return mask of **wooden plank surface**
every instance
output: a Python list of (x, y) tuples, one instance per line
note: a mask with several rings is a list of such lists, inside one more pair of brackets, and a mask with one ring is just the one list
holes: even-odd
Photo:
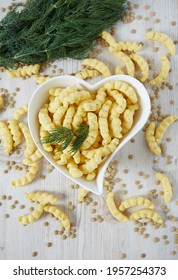
[[(98, 203), (95, 207), (91, 202), (88, 206), (84, 204), (77, 204), (78, 189), (70, 189), (72, 182), (56, 171), (48, 173), (49, 167), (46, 161), (42, 160), (37, 178), (33, 183), (26, 187), (15, 189), (10, 186), (10, 181), (22, 175), (25, 171), (16, 171), (13, 167), (6, 175), (3, 170), (7, 170), (7, 161), (15, 161), (17, 165), (21, 166), (23, 157), (23, 145), (19, 148), (20, 154), (13, 153), (8, 159), (3, 152), (2, 145), (0, 145), (0, 259), (34, 259), (31, 252), (38, 252), (36, 259), (120, 259), (125, 254), (126, 259), (141, 259), (141, 254), (145, 254), (145, 259), (178, 259), (177, 246), (174, 241), (176, 230), (178, 235), (177, 218), (170, 219), (177, 216), (178, 202), (178, 174), (177, 170), (178, 164), (178, 126), (176, 122), (166, 133), (163, 142), (166, 152), (165, 157), (157, 158), (149, 151), (145, 142), (145, 135), (142, 130), (135, 138), (135, 142), (128, 143), (119, 153), (115, 159), (119, 161), (117, 177), (122, 180), (115, 183), (114, 189), (117, 195), (118, 201), (136, 195), (148, 195), (148, 191), (155, 189), (159, 195), (154, 201), (157, 211), (162, 215), (166, 222), (166, 228), (155, 229), (149, 225), (143, 226), (145, 230), (144, 234), (149, 234), (147, 239), (132, 230), (138, 227), (131, 222), (125, 224), (114, 220), (107, 209), (104, 197), (99, 197), (89, 194), (92, 199)], [(171, 22), (178, 22), (178, 1), (154, 0), (133, 0), (135, 20), (128, 24), (118, 23), (116, 38), (120, 40), (131, 40), (145, 43), (141, 53), (145, 58), (150, 59), (155, 72), (159, 71), (160, 57), (167, 52), (164, 47), (156, 43), (146, 42), (144, 37), (148, 28), (168, 34), (174, 40), (178, 40), (178, 32), (177, 25), (172, 27)], [(20, 215), (27, 214), (33, 205), (24, 199), (24, 192), (42, 190), (53, 192), (59, 197), (59, 205), (69, 216), (77, 231), (76, 238), (63, 240), (61, 235), (55, 235), (53, 231), (61, 229), (59, 223), (47, 215), (37, 222), (25, 227), (21, 226), (15, 219)], [(11, 97), (15, 92), (14, 100), (16, 101), (15, 108), (9, 108), (4, 112), (0, 114), (0, 119), (5, 120), (12, 118), (15, 109), (29, 101), (34, 90), (37, 86), (32, 78), (27, 80), (15, 79), (11, 80), (4, 73), (0, 73), (0, 88), (7, 89)], [(178, 114), (178, 55), (171, 58), (172, 68), (168, 81), (173, 85), (173, 90), (165, 89), (160, 92), (156, 104), (162, 106), (163, 114)], [(174, 188), (174, 196), (172, 201), (168, 206), (168, 214), (164, 213), (161, 207), (164, 203), (163, 198), (159, 193), (162, 189), (160, 185), (155, 185), (154, 170), (165, 171), (169, 176)], [(68, 60), (52, 64), (62, 69), (64, 74), (76, 73), (81, 67), (81, 63), (76, 61)], [(97, 57), (109, 65), (113, 72), (117, 62), (108, 51), (106, 49)], [(105, 219), (102, 223), (90, 221), (99, 214)], [(9, 5), (11, 1), (0, 1), (0, 9)], [(67, 204), (70, 200), (76, 208), (72, 211)], [(50, 75), (53, 66), (44, 72)], [(159, 52), (153, 52), (153, 47), (159, 47)], [(140, 181), (140, 190), (136, 185), (135, 181)], [(4, 17), (4, 12), (0, 11), (0, 18)], [(150, 96), (153, 96), (153, 91), (149, 89)], [(128, 155), (133, 155), (133, 159), (129, 160)], [(91, 209), (96, 209), (96, 213), (92, 214)], [(170, 142), (166, 142), (166, 138), (171, 138)], [(41, 175), (46, 175), (45, 179), (41, 179)], [(170, 100), (174, 100), (174, 104), (170, 104)], [(144, 175), (138, 176), (142, 171)], [(93, 83), (102, 78), (97, 78)], [(20, 87), (20, 92), (15, 90)], [(129, 173), (124, 173), (126, 168)], [(48, 248), (50, 241), (52, 246)], [(161, 22), (155, 21), (157, 18)], [(46, 221), (49, 225), (45, 226)], [(12, 209), (12, 205), (16, 206)]]

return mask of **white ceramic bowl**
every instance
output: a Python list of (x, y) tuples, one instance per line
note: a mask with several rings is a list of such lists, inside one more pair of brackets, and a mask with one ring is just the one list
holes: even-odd
[[(136, 79), (126, 75), (118, 75), (112, 76), (101, 81), (94, 85), (91, 85), (85, 81), (73, 76), (68, 76), (66, 75), (53, 78), (38, 87), (32, 96), (30, 101), (28, 115), (28, 122), (30, 131), (34, 141), (36, 145), (40, 151), (49, 162), (59, 171), (73, 181), (83, 187), (88, 189), (92, 192), (99, 195), (103, 193), (103, 184), (104, 174), (106, 170), (108, 165), (117, 152), (133, 137), (141, 130), (147, 121), (150, 114), (150, 99), (147, 91), (143, 85)], [(99, 88), (105, 83), (114, 80), (124, 81), (131, 85), (136, 91), (139, 98), (139, 102), (140, 106), (134, 118), (134, 124), (132, 128), (129, 132), (124, 138), (116, 150), (100, 165), (98, 175), (96, 179), (90, 182), (87, 181), (83, 178), (74, 178), (70, 176), (66, 167), (57, 165), (53, 159), (51, 154), (43, 150), (42, 146), (40, 142), (39, 129), (38, 113), (40, 109), (47, 101), (49, 97), (49, 90), (53, 88), (61, 87), (65, 87), (69, 86), (76, 85), (79, 90), (83, 89), (88, 90), (91, 92), (95, 92)]]

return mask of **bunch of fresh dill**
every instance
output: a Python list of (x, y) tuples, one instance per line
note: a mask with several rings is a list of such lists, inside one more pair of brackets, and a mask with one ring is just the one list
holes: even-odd
[(19, 3), (8, 13), (0, 23), (0, 67), (4, 67), (13, 68), (20, 64), (33, 64), (65, 58), (83, 59), (93, 45), (95, 40), (103, 30), (112, 26), (120, 19), (123, 17), (126, 7), (126, 0), (28, 0), (26, 4)]

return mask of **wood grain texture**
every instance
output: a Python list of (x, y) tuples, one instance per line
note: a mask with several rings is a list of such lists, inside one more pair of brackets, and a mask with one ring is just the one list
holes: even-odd
[[(19, 172), (13, 169), (6, 174), (2, 173), (6, 168), (6, 162), (15, 160), (20, 166), (23, 158), (23, 145), (21, 146), (19, 155), (13, 154), (8, 158), (4, 156), (1, 143), (0, 145), (0, 259), (32, 259), (32, 252), (38, 252), (36, 259), (119, 259), (121, 253), (126, 253), (126, 259), (140, 259), (140, 254), (145, 253), (147, 259), (178, 259), (178, 252), (173, 256), (172, 251), (177, 251), (178, 245), (174, 244), (174, 237), (178, 222), (168, 220), (160, 207), (163, 203), (163, 197), (159, 196), (154, 202), (158, 211), (166, 220), (166, 227), (161, 229), (155, 229), (148, 225), (145, 232), (149, 234), (149, 238), (145, 239), (137, 233), (133, 232), (135, 226), (132, 222), (126, 223), (121, 223), (113, 219), (107, 208), (104, 197), (98, 197), (94, 195), (89, 196), (99, 203), (95, 208), (91, 205), (77, 204), (77, 196), (78, 190), (73, 190), (69, 186), (73, 183), (55, 170), (51, 174), (47, 172), (49, 166), (46, 161), (42, 160), (39, 174), (36, 180), (28, 186), (22, 188), (14, 189), (10, 186), (10, 181), (22, 175), (24, 171)], [(163, 142), (166, 148), (166, 155), (172, 155), (172, 164), (166, 165), (166, 157), (157, 158), (148, 150), (145, 140), (145, 135), (142, 130), (135, 138), (135, 142), (127, 144), (116, 157), (119, 162), (117, 177), (121, 178), (121, 182), (115, 184), (115, 190), (120, 200), (136, 195), (147, 195), (149, 190), (155, 189), (159, 192), (163, 189), (155, 184), (154, 170), (167, 172), (174, 187), (174, 198), (168, 206), (169, 211), (167, 215), (177, 216), (178, 207), (176, 203), (178, 199), (178, 174), (177, 170), (178, 164), (178, 123), (174, 123), (166, 133)], [(156, 43), (146, 42), (144, 38), (147, 28), (166, 33), (174, 40), (178, 40), (178, 27), (169, 25), (173, 21), (178, 22), (178, 1), (154, 0), (147, 1), (133, 0), (133, 5), (138, 4), (140, 8), (134, 9), (136, 20), (129, 24), (118, 23), (116, 38), (120, 40), (132, 40), (145, 43), (143, 50), (139, 53), (151, 61), (156, 73), (159, 71), (160, 57), (166, 52), (165, 48)], [(77, 229), (77, 237), (73, 239), (62, 240), (61, 236), (54, 235), (54, 231), (61, 228), (58, 222), (46, 215), (37, 222), (25, 227), (20, 225), (15, 219), (20, 215), (27, 214), (32, 204), (26, 201), (23, 192), (38, 190), (51, 192), (59, 197), (59, 205), (69, 216)], [(25, 104), (30, 98), (37, 86), (32, 78), (26, 80), (16, 79), (11, 80), (4, 73), (0, 73), (0, 88), (4, 88), (13, 94), (18, 86), (20, 90), (15, 97), (16, 103), (15, 108), (9, 109), (5, 112), (0, 114), (0, 119), (5, 120), (11, 118), (16, 108)], [(164, 114), (178, 114), (178, 55), (171, 58), (172, 70), (168, 80), (175, 87), (171, 91), (167, 89), (160, 92), (156, 104), (160, 104)], [(54, 64), (63, 69), (64, 74), (75, 73), (81, 69), (81, 61), (65, 60)], [(113, 73), (118, 61), (105, 49), (99, 58), (108, 65)], [(105, 219), (102, 223), (91, 222), (92, 217), (100, 215)], [(68, 201), (72, 202), (77, 208), (72, 212), (67, 205)], [(148, 180), (137, 174), (141, 171), (149, 175)], [(170, 244), (164, 245), (163, 235), (167, 235)], [(12, 196), (11, 200), (2, 200), (2, 195)], [(18, 203), (15, 209), (9, 209), (16, 199)], [(138, 179), (143, 188), (138, 189), (135, 183)], [(3, 2), (7, 2), (3, 5), (9, 6), (10, 0), (0, 2), (0, 9)], [(155, 53), (151, 50), (155, 47), (159, 46), (159, 52)], [(92, 207), (97, 210), (97, 214), (91, 214)], [(155, 237), (161, 240), (157, 243), (152, 242)], [(47, 242), (52, 242), (53, 246), (48, 249)], [(127, 159), (130, 154), (134, 156), (133, 160)], [(42, 180), (39, 175), (46, 175), (46, 179)], [(52, 67), (44, 73), (51, 74)], [(143, 8), (147, 5), (151, 6), (147, 11)], [(166, 142), (167, 137), (172, 138), (171, 142)], [(49, 222), (49, 226), (44, 227), (44, 222)], [(150, 12), (156, 12), (155, 16), (150, 16)], [(125, 174), (123, 169), (128, 169), (129, 173)], [(155, 19), (160, 19), (160, 23), (155, 23)], [(170, 105), (170, 100), (175, 100), (174, 104)], [(127, 194), (123, 195), (123, 190), (128, 190)], [(20, 205), (25, 205), (25, 209), (20, 209)], [(142, 16), (141, 20), (136, 19), (138, 15)], [(136, 30), (135, 34), (131, 33), (132, 28)], [(97, 78), (91, 82), (95, 82), (102, 78)], [(158, 160), (157, 164), (153, 164), (153, 160)], [(4, 214), (9, 214), (9, 218), (5, 218)], [(0, 12), (0, 19), (5, 13)], [(121, 185), (126, 183), (126, 189)], [(149, 16), (149, 21), (144, 20)], [(152, 96), (152, 90), (148, 90)]]

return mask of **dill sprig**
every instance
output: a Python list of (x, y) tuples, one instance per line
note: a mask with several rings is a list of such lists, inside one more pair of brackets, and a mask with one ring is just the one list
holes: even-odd
[(13, 7), (0, 23), (0, 66), (4, 67), (13, 68), (20, 64), (35, 64), (58, 59), (66, 58), (83, 59), (94, 44), (94, 40), (98, 37), (103, 30), (112, 26), (120, 19), (122, 18), (126, 9), (126, 0), (28, 0), (26, 4), (19, 3)]
[(79, 127), (75, 132), (76, 139), (73, 142), (71, 146), (70, 154), (71, 152), (71, 154), (75, 154), (81, 147), (84, 141), (87, 137), (89, 132), (89, 127), (84, 124), (80, 124), (82, 125), (79, 125)]
[[(59, 151), (61, 150), (65, 150), (70, 144), (71, 146), (70, 153), (74, 155), (80, 148), (87, 137), (88, 133), (89, 133), (89, 129), (88, 125), (84, 124), (80, 124), (77, 130), (73, 130), (65, 127), (59, 127), (50, 131), (49, 130), (49, 135), (41, 139), (41, 144), (47, 144), (49, 143), (53, 145), (58, 144), (60, 145)], [(74, 139), (75, 137), (75, 141)], [(72, 141), (73, 139), (73, 143)]]

